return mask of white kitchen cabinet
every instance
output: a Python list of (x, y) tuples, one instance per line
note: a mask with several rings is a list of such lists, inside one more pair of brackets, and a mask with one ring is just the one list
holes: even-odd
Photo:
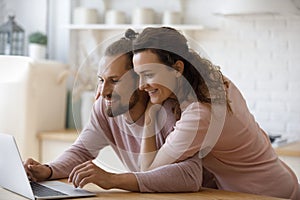
[(68, 130), (60, 129), (62, 130), (52, 131), (43, 131), (38, 133), (37, 138), (38, 136), (40, 156), (39, 158), (40, 162), (45, 163), (52, 161), (58, 156), (71, 146), (78, 136), (78, 132), (75, 130)]

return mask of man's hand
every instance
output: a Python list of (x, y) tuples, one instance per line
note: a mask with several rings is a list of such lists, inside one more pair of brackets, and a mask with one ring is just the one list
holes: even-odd
[(47, 179), (51, 174), (51, 170), (48, 166), (40, 164), (40, 163), (30, 158), (23, 163), (26, 172), (29, 179), (36, 182), (39, 181), (43, 181)]
[(93, 183), (105, 189), (110, 189), (113, 187), (112, 180), (114, 174), (105, 171), (99, 167), (95, 165), (92, 161), (87, 161), (75, 167), (74, 168), (70, 174), (69, 177), (68, 181), (73, 183), (74, 186), (82, 188), (83, 187), (87, 184), (89, 183)]
[(132, 173), (128, 173), (116, 174), (107, 172), (102, 169), (94, 164), (91, 160), (81, 164), (75, 167), (70, 174), (68, 181), (72, 182), (75, 187), (79, 187), (81, 188), (85, 186), (86, 184), (91, 183), (95, 184), (104, 189), (110, 189), (115, 188), (122, 189), (130, 191), (139, 191), (139, 187), (135, 175)]

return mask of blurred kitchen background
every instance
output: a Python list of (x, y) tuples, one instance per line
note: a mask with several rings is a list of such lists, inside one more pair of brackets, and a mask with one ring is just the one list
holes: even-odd
[[(191, 45), (206, 56), (215, 64), (220, 66), (223, 74), (230, 78), (240, 89), (244, 95), (251, 111), (261, 126), (268, 134), (281, 136), (277, 141), (284, 142), (291, 142), (300, 139), (300, 78), (300, 0), (155, 0), (149, 1), (143, 0), (4, 0), (0, 0), (0, 25), (6, 23), (9, 15), (15, 16), (15, 21), (24, 31), (24, 50), (23, 55), (28, 56), (29, 34), (36, 32), (41, 32), (46, 34), (48, 40), (45, 57), (30, 62), (52, 62), (67, 66), (66, 97), (62, 99), (65, 106), (58, 115), (63, 115), (63, 125), (57, 128), (36, 129), (36, 135), (42, 132), (57, 133), (70, 133), (64, 129), (72, 130), (76, 128), (81, 129), (88, 117), (82, 118), (89, 115), (82, 112), (83, 102), (83, 96), (89, 96), (91, 103), (95, 85), (94, 68), (97, 64), (97, 58), (91, 55), (95, 54), (95, 48), (101, 44), (106, 44), (109, 39), (118, 38), (128, 28), (139, 30), (150, 24), (154, 26), (169, 25), (182, 31), (191, 40)], [(61, 141), (69, 143), (75, 138), (71, 138)], [(40, 159), (48, 160), (39, 155)], [(51, 104), (51, 99), (46, 103)], [(75, 92), (77, 97), (73, 97)], [(38, 151), (42, 151), (40, 146)]]

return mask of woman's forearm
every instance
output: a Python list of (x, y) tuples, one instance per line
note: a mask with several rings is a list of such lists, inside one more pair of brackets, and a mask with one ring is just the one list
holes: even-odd
[(157, 150), (156, 143), (156, 139), (155, 126), (156, 120), (157, 108), (156, 106), (148, 105), (145, 114), (144, 128), (143, 129), (141, 145), (140, 156), (140, 167), (141, 171), (145, 171), (149, 170), (152, 163), (156, 155)]
[(156, 139), (155, 132), (154, 123), (150, 124), (144, 126), (144, 130), (143, 132), (141, 144), (140, 159), (140, 167), (141, 171), (147, 171), (150, 167), (155, 157), (157, 149), (156, 148)]

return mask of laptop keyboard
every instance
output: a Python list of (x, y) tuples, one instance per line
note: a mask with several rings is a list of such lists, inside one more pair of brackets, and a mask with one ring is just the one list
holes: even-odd
[(43, 197), (48, 196), (66, 196), (67, 194), (52, 189), (35, 182), (30, 182), (30, 184), (32, 188), (34, 195), (37, 196)]

